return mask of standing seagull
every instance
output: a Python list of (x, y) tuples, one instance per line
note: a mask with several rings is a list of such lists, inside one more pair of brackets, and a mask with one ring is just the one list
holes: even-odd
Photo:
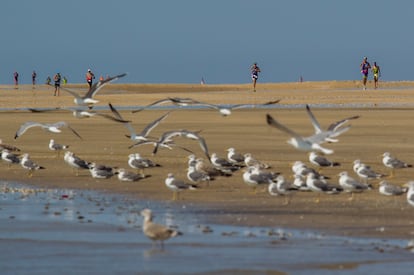
[(37, 164), (30, 159), (29, 154), (25, 153), (25, 155), (24, 153), (20, 162), (22, 167), (29, 170), (28, 175), (30, 177), (32, 177), (34, 172), (34, 170), (45, 169), (45, 168)]
[(232, 163), (238, 165), (245, 165), (244, 163), (245, 159), (244, 155), (241, 154), (236, 152), (236, 150), (232, 147), (227, 149), (228, 154), (227, 155), (227, 159)]
[(408, 190), (408, 188), (395, 185), (392, 184), (387, 181), (384, 180), (379, 183), (379, 193), (383, 195), (390, 196), (398, 196), (403, 194), (407, 192)]
[(320, 168), (327, 167), (331, 167), (338, 166), (341, 164), (337, 162), (333, 162), (322, 156), (312, 151), (309, 155), (309, 161)]
[(54, 139), (50, 139), (49, 145), (49, 149), (53, 151), (56, 151), (58, 157), (60, 153), (60, 151), (65, 150), (69, 148), (69, 145), (66, 145), (55, 143)]
[(88, 106), (90, 109), (95, 104), (99, 102), (99, 101), (93, 98), (100, 89), (104, 86), (112, 81), (114, 81), (127, 75), (124, 73), (122, 74), (107, 78), (108, 79), (101, 80), (92, 85), (89, 91), (83, 96), (81, 96), (77, 93), (73, 91), (69, 90), (65, 88), (60, 88), (64, 91), (69, 93), (73, 96), (75, 97), (74, 100), (75, 104), (82, 106)]
[(15, 154), (6, 149), (3, 149), (1, 152), (1, 158), (8, 163), (8, 168), (12, 167), (11, 166), (11, 164), (16, 164), (20, 163), (20, 159), (19, 159), (18, 155)]
[(173, 191), (173, 200), (177, 200), (179, 199), (178, 196), (179, 192), (183, 191), (184, 190), (196, 190), (197, 188), (197, 186), (196, 185), (188, 184), (181, 180), (175, 179), (174, 175), (171, 173), (170, 172), (167, 176), (166, 180), (165, 178), (165, 183), (168, 188)]
[(76, 176), (78, 176), (78, 170), (81, 169), (85, 169), (89, 170), (89, 162), (86, 161), (82, 159), (77, 156), (72, 152), (68, 151), (66, 151), (64, 157), (64, 161), (73, 168), (77, 169), (76, 170)]
[(117, 171), (117, 176), (120, 181), (125, 181), (132, 182), (140, 180), (145, 178), (148, 177), (144, 175), (139, 173), (135, 173), (127, 170), (123, 168), (119, 168)]
[(409, 168), (413, 166), (412, 165), (404, 162), (392, 156), (391, 155), (389, 152), (384, 152), (382, 161), (383, 163), (386, 167), (391, 169), (391, 178), (392, 176), (393, 178), (395, 169)]
[(349, 176), (347, 172), (345, 171), (344, 171), (339, 174), (339, 184), (343, 189), (346, 192), (350, 192), (351, 196), (350, 200), (352, 200), (355, 192), (361, 192), (365, 190), (373, 188), (371, 187), (373, 186), (363, 183), (362, 183)]
[(61, 129), (59, 128), (65, 127), (71, 130), (78, 138), (82, 139), (82, 137), (72, 128), (71, 128), (69, 124), (63, 121), (60, 121), (52, 124), (46, 123), (33, 122), (29, 121), (21, 125), (19, 129), (17, 131), (14, 138), (16, 139), (22, 135), (29, 129), (33, 127), (40, 127), (45, 130), (54, 133), (61, 133)]
[(144, 218), (142, 229), (144, 234), (150, 239), (153, 241), (153, 245), (158, 241), (160, 241), (162, 250), (164, 246), (163, 243), (167, 239), (183, 234), (175, 230), (169, 228), (163, 225), (157, 224), (152, 222), (153, 218), (152, 211), (149, 209), (145, 209), (140, 212), (140, 213)]

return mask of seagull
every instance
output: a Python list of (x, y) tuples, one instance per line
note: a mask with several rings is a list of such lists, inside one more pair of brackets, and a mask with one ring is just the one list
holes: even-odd
[(161, 167), (161, 165), (147, 158), (143, 158), (139, 153), (135, 153), (133, 154), (129, 154), (128, 159), (128, 165), (132, 168), (140, 170), (143, 175), (144, 168)]
[(362, 183), (349, 176), (347, 172), (343, 171), (344, 172), (339, 173), (339, 184), (343, 189), (346, 193), (347, 192), (351, 193), (351, 201), (353, 198), (353, 196), (355, 192), (363, 192), (361, 191), (372, 189), (372, 186), (368, 184)]
[[(167, 112), (167, 113), (158, 118), (150, 123), (138, 134), (137, 134), (135, 130), (129, 122), (125, 123), (124, 124), (124, 125), (128, 130), (130, 132), (130, 136), (128, 136), (131, 140), (136, 141), (148, 141), (147, 137), (152, 130), (170, 114), (170, 112)], [(121, 120), (124, 120), (120, 114), (110, 102), (109, 106), (115, 117)]]
[(407, 201), (410, 205), (414, 207), (414, 181), (410, 181), (404, 185), (406, 186), (404, 187), (408, 187), (407, 196)]
[(10, 169), (11, 165), (12, 164), (16, 164), (20, 163), (20, 160), (18, 155), (11, 152), (7, 149), (3, 149), (1, 152), (1, 158), (8, 163), (8, 166)]
[(147, 176), (139, 173), (135, 173), (127, 170), (123, 168), (119, 168), (118, 170), (117, 168), (117, 176), (120, 181), (125, 181), (132, 182), (140, 180), (145, 178), (149, 176)]
[(395, 169), (410, 168), (412, 167), (412, 165), (404, 162), (392, 156), (389, 152), (385, 152), (384, 154), (383, 152), (383, 157), (382, 161), (383, 163), (386, 167), (391, 169), (391, 178), (392, 176), (393, 178)]
[(93, 178), (104, 179), (110, 178), (111, 177), (117, 173), (116, 169), (112, 168), (114, 167), (108, 167), (110, 166), (95, 164), (97, 163), (93, 162), (89, 164), (89, 170)]
[(117, 122), (126, 123), (131, 122), (129, 121), (118, 118), (112, 116), (107, 114), (85, 109), (77, 108), (64, 108), (56, 107), (58, 108), (48, 109), (41, 109), (29, 108), (28, 110), (35, 113), (44, 112), (60, 111), (61, 110), (71, 111), (74, 117), (79, 119), (95, 117), (96, 116), (100, 116)]
[[(157, 154), (158, 147), (169, 146), (172, 141), (173, 138), (178, 137), (184, 137), (189, 139), (196, 140), (199, 142), (200, 147), (208, 159), (210, 160), (210, 157), (207, 145), (204, 138), (198, 134), (198, 132), (191, 131), (187, 130), (171, 130), (173, 131), (168, 131), (163, 134), (156, 142), (156, 144), (153, 151), (153, 155)], [(181, 148), (185, 150), (187, 149), (183, 148)]]
[(193, 104), (199, 104), (200, 102), (190, 98), (189, 98), (169, 97), (164, 99), (158, 100), (154, 102), (139, 109), (131, 111), (133, 113), (139, 112), (152, 106), (160, 105), (166, 103), (171, 103), (178, 106), (187, 106)]
[(331, 154), (335, 151), (325, 148), (319, 145), (322, 141), (326, 139), (327, 137), (320, 135), (321, 136), (314, 135), (312, 139), (306, 137), (306, 139), (290, 129), (273, 119), (273, 117), (268, 114), (266, 116), (267, 124), (280, 130), (283, 131), (292, 136), (292, 138), (287, 142), (297, 149), (303, 151), (313, 151), (315, 150), (320, 151), (325, 154)]
[(403, 194), (407, 192), (408, 190), (408, 188), (395, 185), (392, 184), (387, 181), (384, 180), (379, 183), (379, 193), (383, 195), (390, 196), (398, 196)]
[(259, 169), (258, 167), (249, 166), (242, 175), (243, 181), (249, 186), (253, 188), (253, 192), (256, 193), (256, 189), (258, 185), (263, 184), (271, 184), (273, 180), (277, 177), (278, 173), (277, 174), (269, 172), (264, 172)]
[(293, 175), (294, 179), (293, 184), (298, 190), (303, 191), (310, 191), (309, 187), (306, 185), (306, 181), (305, 181), (303, 176), (295, 174)]
[(59, 156), (60, 152), (60, 151), (65, 150), (69, 148), (69, 145), (66, 145), (55, 143), (54, 139), (50, 139), (49, 146), (48, 146), (50, 150), (55, 151), (57, 152), (57, 156)]
[(317, 179), (328, 179), (328, 177), (322, 175), (314, 169), (305, 165), (303, 162), (299, 161), (295, 161), (292, 166), (292, 170), (294, 174), (300, 176), (304, 178), (305, 177), (310, 173), (313, 173)]
[(62, 87), (61, 89), (66, 92), (70, 93), (71, 95), (75, 97), (74, 100), (75, 104), (79, 105), (80, 106), (88, 106), (90, 109), (95, 104), (99, 102), (99, 101), (93, 98), (100, 89), (104, 86), (109, 83), (125, 76), (126, 76), (126, 73), (122, 74), (107, 78), (108, 79), (101, 80), (92, 85), (89, 91), (83, 96), (81, 96), (77, 93), (68, 89)]
[(54, 133), (61, 133), (61, 129), (59, 128), (66, 127), (72, 131), (78, 138), (82, 139), (82, 138), (74, 129), (70, 127), (68, 123), (61, 121), (54, 123), (48, 124), (50, 123), (45, 123), (33, 122), (29, 121), (21, 125), (19, 129), (17, 131), (14, 138), (16, 139), (22, 135), (29, 129), (33, 127), (40, 127), (45, 130)]
[(341, 134), (346, 131), (351, 127), (349, 126), (345, 127), (341, 130), (339, 129), (342, 125), (350, 120), (353, 120), (358, 118), (361, 116), (354, 116), (343, 119), (333, 123), (329, 125), (326, 131), (323, 130), (310, 109), (309, 105), (306, 105), (306, 110), (311, 120), (312, 126), (313, 126), (315, 130), (315, 134), (318, 135), (323, 134), (328, 136), (325, 139), (326, 141), (331, 142), (338, 142), (338, 140), (332, 138)]
[(140, 212), (140, 213), (144, 218), (142, 229), (144, 234), (150, 239), (153, 241), (153, 245), (158, 241), (159, 241), (161, 245), (161, 249), (163, 249), (164, 245), (164, 241), (172, 237), (174, 237), (178, 235), (182, 235), (182, 233), (177, 231), (173, 229), (171, 229), (163, 225), (157, 224), (152, 222), (153, 218), (152, 211), (149, 209), (145, 209)]
[(245, 153), (244, 156), (244, 161), (246, 166), (256, 166), (262, 169), (267, 169), (272, 167), (269, 164), (265, 163), (264, 163), (254, 158), (251, 153)]
[(187, 178), (192, 182), (196, 184), (204, 181), (205, 183), (206, 181), (208, 186), (209, 184), (211, 179), (209, 175), (206, 173), (201, 172), (196, 170), (195, 166), (189, 166), (188, 169), (187, 174)]
[(244, 155), (241, 154), (236, 152), (236, 150), (232, 147), (227, 149), (228, 155), (227, 153), (227, 158), (229, 161), (230, 162), (236, 165), (243, 165), (244, 167), (244, 162), (245, 158)]
[(366, 184), (369, 179), (379, 179), (385, 176), (384, 174), (378, 173), (373, 170), (372, 170), (370, 166), (366, 165), (359, 160), (355, 160), (354, 163), (353, 168), (357, 175), (361, 178), (365, 179), (365, 182)]
[(234, 110), (244, 108), (253, 108), (257, 105), (270, 105), (278, 103), (280, 100), (281, 99), (277, 99), (279, 100), (269, 101), (262, 104), (245, 104), (225, 105), (218, 105), (207, 103), (202, 102), (198, 102), (197, 105), (205, 106), (219, 111), (219, 113), (223, 116), (228, 116), (232, 114), (232, 110)]
[(28, 153), (24, 153), (22, 157), (20, 163), (23, 168), (29, 170), (28, 175), (30, 177), (34, 176), (33, 175), (34, 170), (45, 169), (44, 167), (37, 164), (31, 160)]
[(240, 169), (240, 166), (238, 166), (232, 163), (226, 159), (218, 156), (216, 153), (212, 153), (211, 158), (211, 162), (214, 166), (215, 167), (220, 170), (223, 171), (230, 173)]
[(219, 176), (223, 176), (227, 177), (232, 176), (232, 171), (227, 170), (218, 168), (211, 164), (206, 164), (206, 162), (201, 158), (197, 158), (196, 161), (195, 165), (195, 169), (199, 172), (206, 174), (210, 177), (210, 180), (213, 180), (213, 178)]
[(170, 172), (167, 176), (166, 180), (165, 178), (165, 183), (168, 188), (173, 191), (173, 200), (177, 200), (179, 199), (178, 196), (179, 192), (183, 190), (196, 190), (197, 188), (197, 186), (192, 184), (189, 184), (181, 180), (175, 179), (174, 175), (171, 173)]
[(324, 167), (329, 167), (340, 166), (340, 163), (338, 162), (333, 162), (327, 159), (327, 158), (320, 155), (319, 155), (313, 151), (309, 153), (309, 161), (313, 164), (321, 168)]
[[(327, 183), (325, 180), (317, 178), (317, 176), (313, 173), (309, 173), (306, 178), (306, 183), (310, 190), (318, 193), (335, 194), (336, 194), (342, 191), (342, 187), (337, 187)], [(319, 195), (316, 201), (318, 204), (319, 200)]]
[(278, 175), (275, 180), (275, 183), (274, 181), (270, 184), (269, 185), (268, 190), (271, 195), (278, 195), (285, 196), (285, 201), (284, 205), (288, 205), (290, 202), (290, 195), (292, 191), (294, 191), (298, 190), (297, 187), (292, 184), (292, 183), (285, 180), (284, 176), (280, 175)]
[(15, 151), (17, 152), (22, 151), (17, 147), (12, 145), (6, 144), (3, 143), (2, 139), (0, 139), (0, 150), (6, 149), (11, 152)]
[(67, 151), (66, 151), (64, 156), (64, 160), (67, 164), (76, 169), (76, 176), (78, 176), (78, 170), (81, 169), (88, 169), (89, 171), (89, 163), (75, 155), (73, 152)]

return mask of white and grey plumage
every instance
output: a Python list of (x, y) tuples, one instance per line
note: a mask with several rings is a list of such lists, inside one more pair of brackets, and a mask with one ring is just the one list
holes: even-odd
[(243, 154), (236, 152), (235, 148), (231, 147), (227, 149), (227, 158), (229, 161), (230, 162), (237, 165), (245, 165), (244, 162), (245, 158)]
[[(173, 143), (173, 138), (180, 137), (188, 138), (189, 139), (193, 140), (197, 140), (200, 146), (200, 147), (208, 159), (210, 160), (210, 156), (206, 142), (204, 138), (198, 134), (198, 132), (186, 130), (182, 130), (173, 130), (165, 132), (155, 143), (155, 146), (153, 152), (154, 156), (157, 152), (159, 147), (163, 147), (165, 145), (169, 145), (172, 141)], [(190, 151), (192, 154), (193, 152), (189, 150), (186, 151)]]
[(29, 155), (30, 154), (24, 153), (20, 161), (21, 166), (29, 171), (28, 174), (30, 178), (32, 176), (34, 171), (37, 170), (41, 169), (45, 169), (44, 167), (39, 165), (33, 161), (31, 159)]
[(190, 184), (178, 179), (176, 179), (172, 173), (169, 173), (167, 176), (166, 180), (165, 178), (165, 184), (169, 189), (173, 191), (173, 198), (171, 199), (176, 200), (180, 198), (178, 196), (179, 192), (180, 192), (184, 190), (196, 190), (197, 188), (197, 186), (192, 184)]
[[(319, 194), (321, 193), (332, 194), (336, 194), (342, 191), (342, 187), (336, 186), (333, 185), (328, 183), (323, 179), (318, 178), (314, 173), (309, 173), (306, 178), (306, 183), (310, 190)], [(317, 202), (319, 202), (319, 195), (316, 201)]]
[(360, 178), (365, 179), (365, 183), (366, 182), (371, 179), (379, 179), (385, 176), (386, 175), (377, 172), (373, 170), (370, 166), (366, 165), (359, 160), (355, 160), (353, 164), (353, 169)]
[(191, 98), (185, 98), (173, 97), (169, 97), (164, 99), (158, 100), (154, 102), (139, 109), (131, 111), (133, 113), (139, 112), (148, 108), (152, 106), (161, 105), (165, 103), (170, 103), (179, 106), (186, 106), (194, 104), (199, 104), (200, 102), (195, 100)]
[(54, 141), (54, 139), (50, 139), (49, 145), (48, 146), (50, 150), (57, 152), (57, 155), (59, 155), (60, 151), (65, 150), (69, 148), (69, 145), (59, 144)]
[(244, 156), (244, 161), (246, 166), (255, 166), (260, 168), (261, 169), (267, 169), (271, 168), (271, 165), (267, 163), (265, 163), (253, 157), (251, 153), (245, 153)]
[(195, 166), (189, 166), (187, 170), (187, 178), (192, 182), (196, 184), (200, 183), (201, 182), (206, 182), (208, 186), (211, 179), (210, 176), (206, 173), (196, 170)]
[(97, 93), (103, 87), (109, 83), (125, 76), (126, 76), (126, 73), (125, 73), (111, 77), (106, 78), (108, 79), (101, 80), (93, 84), (88, 92), (83, 96), (82, 96), (75, 92), (66, 88), (62, 87), (60, 88), (64, 91), (69, 93), (73, 96), (75, 97), (74, 100), (75, 104), (79, 105), (80, 106), (88, 106), (90, 107), (99, 102), (98, 100), (94, 99), (94, 97)]
[(78, 175), (78, 170), (81, 169), (85, 169), (89, 170), (89, 162), (86, 161), (77, 156), (72, 152), (68, 151), (66, 151), (64, 157), (64, 161), (70, 166), (75, 169), (76, 169), (76, 175)]
[(301, 136), (297, 133), (276, 121), (271, 115), (267, 114), (266, 119), (268, 125), (278, 129), (292, 136), (287, 142), (297, 149), (303, 151), (320, 151), (325, 154), (332, 154), (333, 150), (325, 148), (319, 145), (326, 139), (330, 136), (320, 135), (317, 134), (311, 137), (305, 139), (305, 138)]
[(144, 169), (148, 168), (157, 167), (161, 167), (161, 165), (155, 162), (150, 159), (142, 157), (139, 153), (135, 153), (133, 154), (129, 154), (128, 159), (128, 165), (132, 168), (140, 170), (143, 175), (143, 173)]
[(321, 168), (324, 167), (329, 167), (340, 166), (340, 163), (331, 161), (325, 157), (318, 154), (312, 151), (309, 155), (309, 161), (313, 164)]
[(89, 169), (90, 173), (93, 178), (101, 179), (105, 179), (110, 178), (116, 174), (117, 172), (115, 168), (113, 167), (108, 166), (99, 164), (97, 164), (94, 162), (93, 162), (89, 164)]
[(163, 249), (164, 245), (164, 241), (172, 237), (183, 234), (173, 229), (172, 229), (160, 224), (153, 223), (153, 218), (152, 211), (149, 209), (145, 209), (140, 212), (140, 213), (144, 218), (142, 228), (143, 232), (147, 237), (153, 241), (153, 246), (158, 241), (159, 241), (161, 245), (161, 249)]
[(273, 180), (277, 177), (278, 173), (276, 174), (269, 172), (265, 172), (256, 167), (250, 166), (251, 167), (247, 167), (242, 175), (243, 180), (248, 186), (253, 188), (254, 193), (256, 193), (256, 188), (261, 184), (271, 184)]
[(127, 171), (127, 170), (123, 168), (119, 168), (118, 170), (117, 168), (117, 176), (120, 181), (132, 182), (140, 180), (145, 178), (149, 176), (147, 176), (140, 173), (135, 173), (131, 171)]
[(231, 173), (235, 171), (240, 169), (240, 166), (235, 165), (226, 159), (218, 156), (216, 153), (212, 153), (211, 156), (211, 163), (218, 169), (222, 171), (227, 171), (225, 172)]
[(227, 116), (231, 115), (232, 111), (233, 110), (245, 108), (253, 108), (257, 106), (255, 105), (270, 105), (278, 103), (280, 99), (272, 101), (270, 101), (266, 102), (262, 104), (244, 104), (224, 105), (219, 105), (202, 102), (198, 102), (197, 105), (199, 105), (214, 109), (219, 111), (219, 113), (223, 116)]
[(298, 190), (303, 191), (310, 191), (309, 187), (306, 185), (306, 181), (304, 177), (300, 175), (295, 174), (293, 175), (294, 179), (293, 184)]
[(410, 181), (405, 184), (405, 187), (408, 187), (407, 196), (407, 201), (410, 205), (414, 207), (414, 181)]
[[(290, 196), (292, 192), (292, 191), (296, 191), (298, 190), (296, 186), (293, 183), (286, 180), (283, 175), (278, 175), (275, 180), (275, 181), (270, 184), (268, 188), (269, 193), (272, 195), (276, 195), (285, 196), (285, 205), (289, 204), (290, 200)], [(275, 190), (274, 186), (275, 187), (277, 188)]]
[(310, 173), (314, 174), (316, 178), (321, 179), (328, 179), (328, 177), (322, 175), (317, 171), (311, 167), (309, 167), (304, 163), (300, 161), (295, 161), (292, 166), (292, 170), (295, 175), (298, 175), (302, 177), (305, 177)]
[(197, 158), (196, 161), (195, 165), (195, 169), (200, 172), (209, 176), (211, 180), (216, 177), (218, 176), (222, 176), (227, 177), (232, 176), (233, 171), (225, 169), (221, 169), (216, 167), (210, 163), (208, 164), (201, 158)]
[[(124, 123), (124, 125), (128, 130), (130, 133), (129, 138), (134, 141), (146, 141), (148, 140), (148, 136), (152, 130), (156, 127), (165, 119), (166, 119), (170, 112), (167, 112), (167, 113), (146, 125), (143, 130), (139, 133), (136, 133), (135, 129), (132, 126), (130, 122), (128, 122)], [(115, 116), (117, 118), (121, 120), (125, 120), (124, 119), (115, 107), (110, 103), (109, 102), (109, 106), (112, 112)]]
[(390, 182), (384, 180), (379, 183), (379, 193), (383, 195), (390, 196), (398, 196), (403, 194), (407, 192), (408, 190), (408, 188), (407, 187), (403, 187), (391, 184)]
[(384, 154), (383, 152), (383, 157), (382, 161), (385, 167), (390, 168), (391, 170), (391, 176), (394, 176), (395, 170), (396, 169), (411, 168), (412, 166), (411, 164), (404, 162), (392, 156), (391, 153), (387, 152), (385, 152)]
[(61, 128), (65, 127), (71, 130), (78, 138), (82, 139), (82, 138), (67, 122), (61, 121), (54, 123), (42, 123), (29, 121), (21, 125), (20, 127), (17, 131), (14, 138), (16, 139), (22, 135), (29, 129), (35, 127), (40, 127), (45, 130), (54, 133), (61, 133)]
[(12, 164), (18, 164), (20, 163), (20, 159), (18, 155), (11, 152), (7, 149), (3, 149), (1, 152), (1, 156), (2, 160), (3, 160), (8, 163), (9, 169), (11, 165)]
[(343, 191), (351, 193), (352, 195), (351, 199), (353, 198), (353, 194), (357, 192), (361, 192), (365, 190), (368, 190), (372, 188), (372, 186), (368, 184), (359, 182), (350, 176), (348, 174), (346, 171), (343, 171), (339, 173), (339, 184), (343, 189)]
[(338, 136), (346, 131), (350, 128), (350, 126), (346, 126), (346, 127), (339, 129), (342, 125), (350, 120), (353, 120), (358, 118), (361, 116), (354, 116), (350, 117), (337, 121), (333, 123), (328, 126), (327, 130), (323, 130), (310, 108), (309, 105), (306, 105), (306, 110), (311, 120), (312, 126), (313, 126), (315, 131), (315, 135), (326, 135), (325, 141), (330, 142), (336, 142), (339, 140), (333, 138)]

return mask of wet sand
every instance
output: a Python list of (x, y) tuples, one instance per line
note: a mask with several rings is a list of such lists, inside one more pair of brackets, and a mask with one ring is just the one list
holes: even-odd
[[(348, 171), (353, 177), (352, 162), (359, 158), (379, 172), (390, 173), (381, 163), (382, 153), (388, 151), (407, 162), (414, 163), (412, 155), (414, 132), (412, 109), (414, 105), (414, 83), (384, 83), (380, 90), (362, 91), (356, 82), (318, 82), (313, 83), (267, 84), (259, 85), (256, 93), (251, 92), (250, 85), (139, 85), (113, 84), (98, 93), (99, 106), (106, 106), (108, 102), (120, 107), (142, 106), (166, 97), (189, 97), (202, 101), (225, 104), (262, 103), (270, 100), (281, 99), (280, 108), (235, 110), (230, 117), (221, 117), (216, 110), (182, 109), (176, 110), (152, 132), (152, 136), (158, 136), (165, 131), (179, 129), (202, 130), (201, 134), (206, 140), (210, 151), (225, 157), (227, 147), (233, 147), (241, 153), (250, 152), (255, 157), (272, 165), (271, 169), (289, 177), (292, 173), (290, 167), (293, 161), (300, 160), (309, 164), (307, 153), (298, 151), (286, 143), (288, 135), (266, 125), (265, 114), (269, 113), (285, 125), (304, 135), (310, 135), (313, 131), (303, 105), (313, 105), (314, 114), (324, 127), (341, 118), (360, 114), (360, 119), (353, 121), (351, 130), (341, 136), (339, 143), (325, 145), (336, 152), (329, 158), (342, 163), (339, 167), (323, 169), (323, 174), (330, 176), (333, 183), (337, 184), (339, 171)], [(127, 193), (140, 199), (167, 201), (173, 196), (163, 183), (167, 173), (172, 172), (179, 178), (185, 179), (188, 152), (181, 150), (161, 150), (155, 156), (151, 156), (152, 146), (143, 146), (127, 149), (133, 143), (123, 136), (128, 133), (124, 126), (102, 118), (76, 119), (67, 111), (40, 113), (31, 113), (21, 109), (0, 112), (3, 143), (13, 144), (31, 155), (32, 159), (47, 168), (36, 172), (31, 179), (20, 166), (12, 166), (9, 170), (3, 161), (2, 168), (2, 179), (16, 181), (44, 187), (94, 189), (117, 193)], [(205, 220), (235, 225), (262, 226), (280, 226), (288, 228), (314, 229), (346, 236), (370, 236), (407, 239), (414, 236), (414, 208), (408, 205), (404, 196), (393, 198), (380, 195), (377, 188), (378, 181), (373, 181), (374, 189), (355, 196), (353, 201), (349, 201), (349, 194), (322, 195), (319, 203), (315, 203), (316, 193), (297, 192), (288, 206), (284, 206), (284, 197), (270, 197), (265, 191), (252, 194), (252, 190), (243, 182), (240, 170), (231, 177), (218, 178), (209, 186), (201, 185), (199, 190), (181, 193), (181, 199), (174, 204), (191, 209), (192, 205), (199, 206), (197, 214)], [(92, 179), (88, 171), (82, 171), (78, 177), (63, 161), (63, 155), (58, 157), (47, 148), (50, 138), (54, 138), (56, 142), (70, 145), (70, 150), (86, 160), (130, 169), (127, 164), (128, 154), (136, 152), (161, 164), (161, 168), (148, 169), (144, 172), (152, 176), (136, 183), (120, 183), (117, 178), (102, 180)], [(21, 87), (17, 90), (2, 86), (0, 108), (55, 107), (73, 107), (73, 98), (62, 91), (60, 97), (53, 97), (53, 88), (41, 86), (32, 91), (31, 86)], [(58, 135), (47, 133), (39, 129), (32, 129), (16, 140), (12, 138), (21, 124), (29, 120), (43, 122), (67, 121), (84, 139), (79, 139), (67, 130)], [(132, 120), (134, 127), (138, 130), (167, 111), (158, 109), (132, 114), (128, 111), (121, 111), (125, 118)], [(414, 169), (398, 170), (395, 177), (389, 180), (396, 184), (403, 184), (413, 178)], [(204, 157), (196, 141), (177, 138), (176, 143), (192, 149), (198, 157)], [(72, 88), (86, 88), (86, 85), (73, 85)]]

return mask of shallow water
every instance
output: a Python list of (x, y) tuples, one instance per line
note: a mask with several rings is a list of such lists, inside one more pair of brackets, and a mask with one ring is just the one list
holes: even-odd
[[(166, 274), (203, 274), (234, 273), (244, 271), (248, 274), (267, 274), (271, 271), (276, 272), (300, 274), (388, 274), (392, 271), (401, 274), (412, 274), (414, 254), (405, 248), (409, 240), (391, 240), (360, 238), (348, 238), (322, 235), (311, 231), (301, 231), (278, 228), (262, 228), (238, 227), (209, 224), (203, 224), (203, 217), (195, 214), (197, 209), (188, 209), (183, 205), (142, 201), (123, 196), (78, 190), (48, 190), (32, 189), (22, 185), (0, 182), (0, 245), (2, 249), (0, 256), (0, 274), (72, 274), (76, 273), (99, 274)], [(155, 214), (155, 222), (177, 227), (184, 235), (166, 241), (164, 250), (152, 244), (141, 232), (142, 219), (138, 213), (145, 207), (151, 208)]]

